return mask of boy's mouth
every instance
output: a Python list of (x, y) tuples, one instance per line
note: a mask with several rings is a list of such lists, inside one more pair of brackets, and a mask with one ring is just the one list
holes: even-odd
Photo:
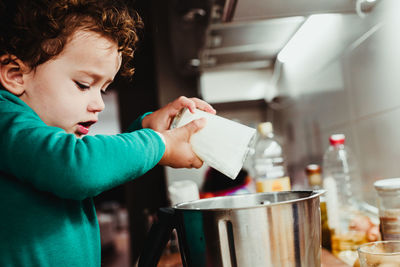
[(89, 129), (91, 125), (92, 125), (97, 122), (95, 121), (85, 121), (87, 122), (82, 122), (78, 123), (78, 125), (77, 130), (78, 134), (83, 135), (85, 135), (89, 133)]

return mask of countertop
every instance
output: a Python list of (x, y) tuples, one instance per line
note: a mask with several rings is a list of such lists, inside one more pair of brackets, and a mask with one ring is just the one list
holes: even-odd
[[(129, 263), (129, 233), (126, 231), (122, 231), (117, 234), (115, 241), (115, 246), (113, 252), (103, 256), (102, 263), (102, 267), (127, 267), (131, 266)], [(326, 249), (322, 249), (322, 254), (321, 259), (322, 263), (321, 267), (351, 267), (340, 260), (334, 256), (328, 251)], [(159, 262), (158, 267), (182, 267), (181, 259), (179, 253), (163, 255)]]
[(351, 265), (348, 265), (343, 262), (333, 255), (327, 250), (326, 249), (322, 249), (322, 253), (321, 260), (322, 262), (321, 267), (348, 267)]
[[(322, 249), (322, 253), (321, 260), (322, 262), (321, 267), (348, 267), (350, 266), (346, 264), (334, 256), (328, 251), (326, 249)], [(181, 258), (180, 259), (180, 254), (176, 253), (174, 254), (164, 255), (160, 260), (160, 261), (158, 265), (160, 267), (182, 267)]]

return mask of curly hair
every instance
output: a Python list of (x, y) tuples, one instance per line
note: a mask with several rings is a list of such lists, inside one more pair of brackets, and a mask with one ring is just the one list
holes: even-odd
[(0, 0), (0, 19), (0, 55), (8, 55), (7, 59), (2, 61), (1, 64), (9, 64), (14, 56), (26, 63), (33, 70), (39, 65), (60, 54), (72, 34), (79, 29), (97, 32), (103, 36), (112, 39), (118, 46), (118, 50), (122, 56), (121, 76), (132, 76), (134, 72), (132, 61), (137, 45), (140, 31), (143, 27), (143, 22), (137, 12), (127, 7), (121, 0), (23, 0), (16, 1)]

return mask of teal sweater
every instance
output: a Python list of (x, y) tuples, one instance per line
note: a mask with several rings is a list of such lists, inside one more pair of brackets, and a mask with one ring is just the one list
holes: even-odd
[(79, 139), (59, 128), (47, 126), (32, 109), (17, 97), (4, 90), (0, 90), (0, 210), (1, 214), (0, 225), (0, 266), (85, 266), (83, 267), (100, 266), (100, 239), (99, 228), (92, 198), (101, 192), (122, 184), (142, 175), (158, 163), (164, 152), (165, 146), (160, 137), (152, 129), (141, 129), (142, 116), (133, 123), (133, 132), (107, 136), (105, 135), (87, 136)]

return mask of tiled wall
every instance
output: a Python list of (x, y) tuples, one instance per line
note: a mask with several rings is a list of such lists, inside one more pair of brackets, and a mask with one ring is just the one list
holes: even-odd
[[(340, 132), (346, 134), (348, 146), (352, 149), (357, 158), (361, 172), (361, 180), (358, 185), (364, 199), (371, 204), (376, 204), (376, 197), (372, 182), (380, 178), (400, 177), (400, 21), (396, 13), (400, 8), (400, 2), (395, 0), (379, 2), (372, 14), (364, 18), (358, 18), (359, 28), (355, 30), (350, 23), (347, 28), (359, 34), (346, 45), (334, 59), (330, 60), (320, 69), (311, 75), (300, 79), (296, 76), (298, 83), (291, 81), (292, 77), (287, 72), (283, 79), (288, 79), (292, 87), (288, 91), (290, 98), (285, 109), (271, 112), (275, 113), (274, 122), (278, 126), (280, 134), (284, 137), (291, 175), (298, 187), (306, 185), (304, 167), (311, 162), (321, 163), (323, 153), (328, 146), (328, 139), (330, 134)], [(293, 90), (297, 94), (290, 94)]]

